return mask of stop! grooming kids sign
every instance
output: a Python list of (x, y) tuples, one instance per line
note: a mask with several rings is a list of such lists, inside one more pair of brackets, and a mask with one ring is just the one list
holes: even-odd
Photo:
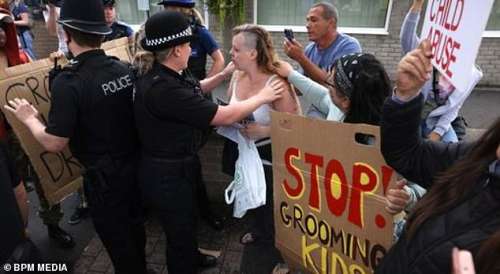
[(482, 38), (494, 0), (429, 0), (426, 11), (422, 33), (422, 38), (427, 38), (430, 42), (432, 46), (433, 59), (432, 63), (455, 87), (459, 91), (463, 91), (467, 89), (468, 84), (471, 79), (471, 71), (475, 61)]

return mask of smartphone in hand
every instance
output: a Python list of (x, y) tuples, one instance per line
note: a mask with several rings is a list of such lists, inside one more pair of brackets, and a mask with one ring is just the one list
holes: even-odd
[(284, 29), (284, 34), (287, 39), (291, 42), (292, 42), (294, 38), (294, 34), (292, 29)]

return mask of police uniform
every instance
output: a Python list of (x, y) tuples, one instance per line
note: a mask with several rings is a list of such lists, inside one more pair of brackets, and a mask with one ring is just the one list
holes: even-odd
[(206, 77), (206, 73), (207, 55), (211, 55), (215, 51), (219, 49), (217, 43), (212, 35), (204, 26), (197, 22), (193, 19), (194, 23), (192, 23), (194, 38), (190, 45), (192, 49), (191, 55), (188, 62), (188, 68), (191, 73), (196, 79), (201, 80)]
[(119, 21), (115, 21), (110, 27), (112, 31), (111, 33), (105, 36), (104, 41), (104, 42), (109, 41), (120, 38), (126, 37), (130, 37), (134, 34), (132, 28), (125, 23)]
[[(211, 33), (193, 16), (189, 19), (193, 34), (193, 38), (190, 44), (191, 50), (191, 54), (188, 61), (188, 69), (183, 72), (185, 77), (193, 78), (193, 80), (203, 80), (206, 76), (206, 71), (207, 55), (211, 55), (215, 51), (220, 48)], [(223, 227), (223, 220), (215, 215), (211, 208), (206, 187), (201, 170), (197, 176), (196, 190), (198, 209), (201, 217), (211, 226), (217, 230), (221, 230)], [(192, 0), (165, 0), (158, 3), (158, 5), (179, 7), (194, 8), (196, 2)], [(203, 133), (201, 142), (202, 146), (208, 141), (209, 135), (213, 132), (213, 127), (208, 127)], [(212, 93), (208, 93), (203, 96), (212, 101)]]
[[(56, 136), (69, 138), (69, 145), (73, 155), (84, 165), (84, 189), (89, 204), (90, 212), (96, 231), (110, 255), (116, 273), (146, 273), (144, 248), (145, 244), (145, 233), (141, 214), (142, 210), (136, 177), (137, 155), (138, 142), (134, 122), (132, 102), (133, 90), (133, 75), (128, 66), (117, 59), (106, 55), (102, 49), (86, 50), (77, 56), (50, 82), (52, 101), (46, 132)], [(74, 0), (66, 0), (62, 8), (59, 22), (66, 27), (88, 33), (96, 34), (96, 39), (110, 32), (104, 21), (104, 14), (101, 0), (86, 1)]]
[[(209, 257), (200, 255), (197, 248), (197, 221), (195, 192), (196, 176), (200, 169), (200, 161), (197, 155), (203, 130), (208, 128), (218, 109), (217, 105), (203, 97), (197, 81), (193, 82), (166, 66), (155, 62), (152, 69), (137, 80), (134, 104), (135, 117), (142, 148), (139, 169), (139, 176), (145, 202), (159, 212), (160, 221), (167, 238), (167, 264), (169, 273), (196, 273), (198, 265), (206, 263)], [(146, 36), (142, 41), (143, 48), (152, 51), (160, 50), (188, 42), (192, 39), (191, 30), (185, 17), (177, 12), (163, 11), (154, 15), (146, 22), (145, 29)], [(212, 256), (213, 260), (206, 265), (212, 266), (217, 262)]]

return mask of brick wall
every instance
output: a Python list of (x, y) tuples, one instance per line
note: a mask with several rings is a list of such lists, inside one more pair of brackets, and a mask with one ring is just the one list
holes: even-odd
[[(411, 1), (405, 1), (397, 0), (393, 2), (388, 35), (368, 35), (358, 34), (352, 35), (360, 41), (364, 51), (374, 54), (386, 67), (392, 79), (393, 78), (397, 64), (402, 57), (399, 42), (399, 34), (402, 22), (407, 11), (408, 11)], [(484, 77), (479, 84), (482, 86), (500, 87), (500, 55), (500, 38), (484, 38), (478, 55), (477, 62), (484, 72)], [(36, 21), (36, 25), (34, 29), (35, 36), (35, 50), (38, 57), (41, 58), (47, 57), (49, 53), (57, 49), (57, 41), (56, 37), (49, 37), (43, 21)], [(282, 47), (283, 37), (282, 32), (272, 32), (273, 40), (277, 52), (283, 60), (292, 61), (284, 55)], [(210, 29), (215, 35), (218, 41), (222, 41), (217, 16), (210, 15)], [(253, 1), (247, 1), (246, 22), (253, 22)], [(308, 42), (306, 33), (295, 33), (296, 38), (305, 46)], [(229, 47), (222, 50), (229, 51)], [(208, 66), (212, 65), (209, 62)]]

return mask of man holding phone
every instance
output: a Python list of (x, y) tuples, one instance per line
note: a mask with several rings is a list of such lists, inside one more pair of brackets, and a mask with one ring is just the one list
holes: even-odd
[[(327, 70), (336, 60), (344, 55), (363, 51), (357, 39), (346, 34), (337, 32), (338, 12), (333, 4), (325, 2), (321, 2), (312, 6), (307, 15), (306, 19), (307, 23), (306, 26), (309, 39), (312, 43), (308, 44), (305, 49), (298, 41), (294, 39), (292, 30), (286, 30), (285, 33), (284, 51), (290, 58), (296, 61), (300, 64), (303, 74), (321, 84), (325, 83), (327, 76)], [(325, 118), (326, 114), (322, 113), (312, 104), (306, 115), (310, 117)]]

